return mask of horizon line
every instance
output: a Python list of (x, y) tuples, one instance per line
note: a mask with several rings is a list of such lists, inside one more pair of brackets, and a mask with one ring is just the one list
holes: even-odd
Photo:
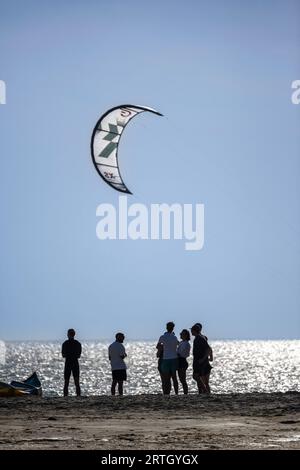
[[(300, 338), (295, 337), (291, 337), (257, 338), (239, 338), (235, 337), (231, 338), (217, 338), (211, 337), (213, 338), (209, 338), (209, 341), (300, 341)], [(60, 342), (67, 339), (65, 338), (53, 339), (54, 338), (40, 339), (35, 338), (29, 339), (28, 338), (8, 339), (0, 338), (0, 342), (47, 342)], [(115, 339), (114, 336), (109, 338), (80, 338), (80, 341), (87, 342), (108, 342)], [(135, 342), (142, 341), (152, 342), (156, 342), (158, 340), (155, 338), (125, 338), (125, 342), (131, 341)]]

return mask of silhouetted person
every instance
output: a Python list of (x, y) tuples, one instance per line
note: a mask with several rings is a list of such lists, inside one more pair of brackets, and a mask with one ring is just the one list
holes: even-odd
[(62, 345), (62, 355), (65, 359), (64, 378), (64, 396), (68, 396), (68, 390), (71, 373), (73, 374), (74, 381), (76, 389), (76, 395), (80, 396), (81, 393), (79, 381), (80, 372), (78, 359), (80, 358), (82, 349), (81, 347), (81, 343), (74, 339), (76, 333), (74, 329), (69, 329), (67, 334), (68, 338)]
[(189, 357), (191, 347), (189, 342), (190, 340), (190, 334), (188, 330), (183, 329), (180, 334), (181, 341), (177, 347), (178, 361), (178, 376), (183, 388), (184, 394), (188, 394), (188, 386), (186, 380), (186, 371), (188, 367), (187, 357)]
[(116, 341), (111, 344), (108, 349), (109, 359), (111, 363), (112, 377), (111, 394), (115, 395), (116, 386), (118, 383), (118, 389), (119, 395), (123, 395), (123, 382), (127, 380), (126, 365), (124, 359), (127, 355), (124, 348), (123, 343), (125, 336), (123, 333), (118, 333), (115, 335)]
[(165, 395), (169, 395), (171, 390), (171, 378), (172, 378), (175, 394), (178, 394), (178, 383), (177, 378), (176, 371), (178, 367), (178, 361), (177, 350), (178, 340), (173, 331), (175, 326), (174, 322), (168, 322), (166, 326), (166, 332), (159, 338), (156, 348), (157, 346), (158, 353), (163, 349), (163, 354), (162, 359), (159, 370), (161, 375), (163, 392)]
[(210, 393), (209, 381), (209, 377), (211, 369), (212, 368), (209, 362), (209, 358), (212, 352), (210, 347), (207, 342), (206, 338), (201, 333), (200, 324), (195, 324), (191, 329), (191, 334), (195, 337), (193, 345), (193, 377), (197, 384), (199, 393)]
[(157, 347), (157, 353), (156, 355), (158, 359), (158, 362), (157, 367), (160, 374), (162, 380), (161, 370), (161, 366), (163, 358), (163, 346), (164, 345), (160, 344)]
[[(163, 359), (163, 346), (162, 344), (158, 344), (157, 349), (157, 353), (156, 355), (158, 359), (158, 369), (161, 379), (162, 385), (163, 391), (164, 389), (164, 376), (162, 372), (161, 367)], [(178, 381), (176, 380), (174, 384), (174, 376), (172, 376), (174, 390), (177, 395), (178, 393)], [(176, 392), (177, 390), (177, 394)]]
[[(210, 388), (209, 383), (210, 375), (212, 367), (207, 367), (206, 370), (206, 374), (203, 379), (203, 381), (205, 385), (206, 391), (207, 389), (209, 394), (210, 392)], [(211, 362), (213, 361), (213, 352), (211, 346), (208, 344), (209, 349), (208, 361)], [(203, 335), (202, 332), (202, 324), (200, 323), (196, 323), (197, 326), (199, 326), (200, 332), (200, 336), (202, 336), (207, 342), (208, 343), (208, 339), (207, 336)]]

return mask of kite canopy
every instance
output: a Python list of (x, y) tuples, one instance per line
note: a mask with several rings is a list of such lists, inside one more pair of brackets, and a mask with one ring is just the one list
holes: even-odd
[(163, 115), (152, 108), (134, 105), (121, 105), (110, 109), (99, 119), (94, 129), (91, 140), (91, 152), (94, 165), (100, 176), (112, 187), (120, 192), (132, 194), (125, 185), (120, 173), (118, 161), (118, 148), (120, 139), (124, 129), (130, 120), (140, 113), (148, 111), (161, 116)]

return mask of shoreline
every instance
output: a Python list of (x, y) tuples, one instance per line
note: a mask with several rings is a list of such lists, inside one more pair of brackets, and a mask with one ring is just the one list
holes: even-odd
[(210, 449), (300, 449), (300, 392), (287, 392), (285, 393), (263, 393), (212, 395), (208, 396), (192, 394), (186, 396), (140, 395), (78, 397), (52, 397), (0, 398), (0, 450), (69, 449), (96, 449), (101, 450), (132, 449), (160, 450), (193, 449), (201, 450)]

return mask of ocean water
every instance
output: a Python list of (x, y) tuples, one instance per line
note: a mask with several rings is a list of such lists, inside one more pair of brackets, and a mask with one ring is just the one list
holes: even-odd
[[(300, 340), (279, 341), (210, 341), (214, 354), (213, 369), (211, 373), (211, 388), (213, 393), (221, 394), (236, 393), (300, 391)], [(63, 376), (64, 362), (61, 356), (61, 344), (57, 342), (6, 342), (0, 341), (0, 381), (23, 380), (35, 370), (41, 379), (44, 396), (61, 396), (63, 387)], [(156, 343), (152, 341), (128, 341), (124, 344), (127, 353), (128, 379), (124, 388), (125, 394), (161, 393), (161, 384), (159, 374), (157, 370)], [(109, 341), (89, 341), (82, 342), (83, 352), (80, 360), (82, 395), (98, 395), (110, 393), (111, 375), (107, 352)], [(196, 392), (196, 387), (192, 377), (191, 357), (189, 360), (190, 366), (187, 371), (188, 382), (191, 392)], [(74, 388), (71, 377), (69, 393), (74, 395)]]

